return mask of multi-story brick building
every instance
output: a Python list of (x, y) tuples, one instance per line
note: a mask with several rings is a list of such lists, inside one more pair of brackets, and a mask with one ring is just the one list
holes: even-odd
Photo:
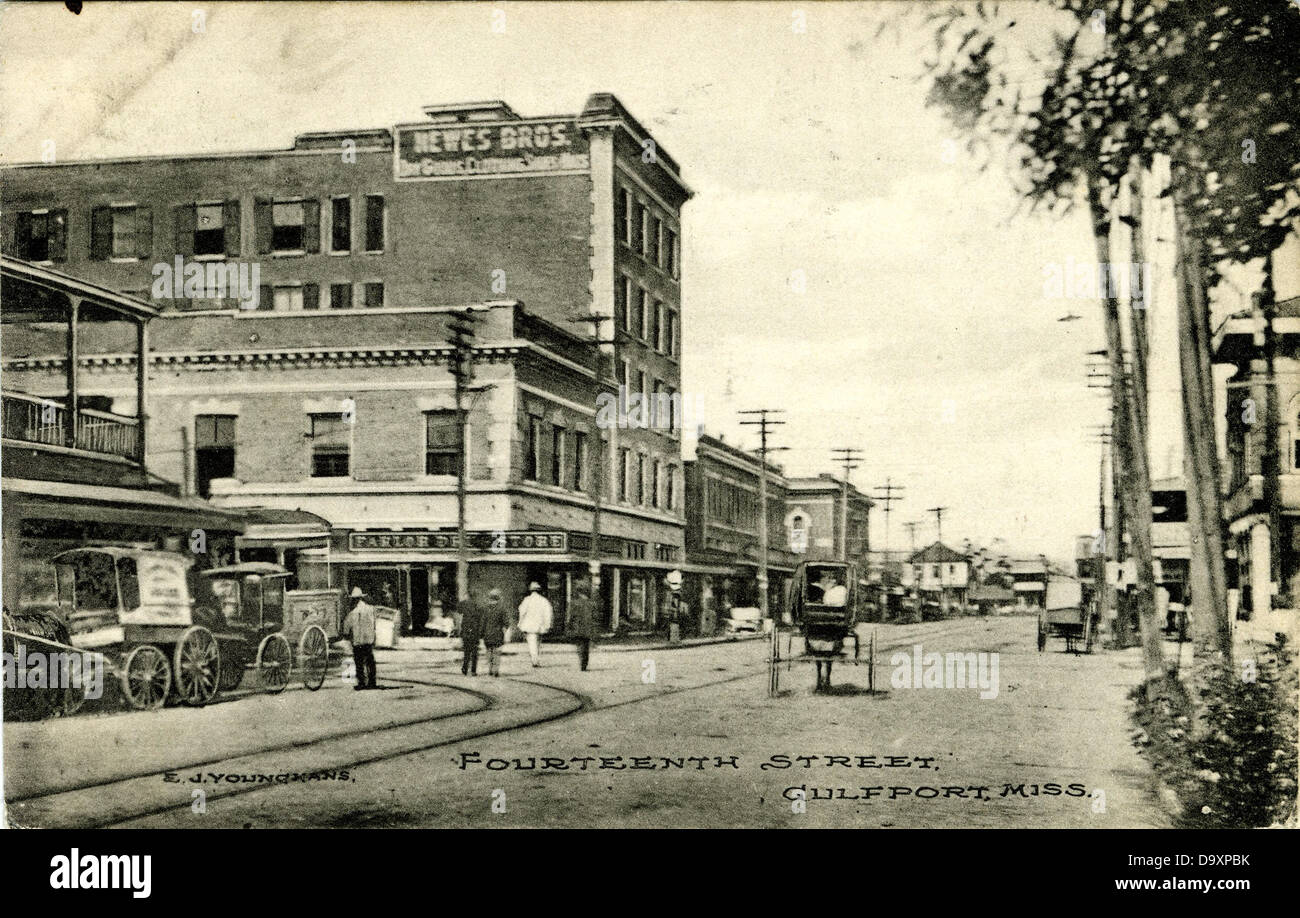
[[(303, 549), (296, 559), (307, 579), (362, 586), (406, 610), (414, 626), (446, 599), (455, 555), (455, 466), (467, 463), (472, 587), (493, 583), (520, 594), (530, 579), (541, 579), (562, 607), (574, 578), (586, 572), (595, 496), (602, 505), (599, 553), (608, 624), (653, 622), (658, 574), (681, 564), (684, 526), (680, 439), (681, 272), (680, 209), (691, 195), (674, 161), (612, 95), (595, 94), (579, 114), (523, 119), (502, 102), (427, 107), (425, 121), (386, 128), (303, 134), (286, 150), (21, 165), (4, 169), (5, 205), (0, 231), (6, 251), (160, 305), (152, 351), (149, 466), (223, 505), (307, 511), (330, 521), (331, 550)], [(456, 448), (447, 315), (472, 304), (480, 308), (466, 453)], [(108, 373), (101, 386), (115, 404), (130, 408), (132, 392)], [(84, 355), (122, 350), (107, 337), (82, 348)], [(592, 330), (602, 339), (599, 379)]]
[[(701, 433), (696, 439), (693, 454), (685, 461), (687, 506), (685, 593), (699, 628), (708, 634), (730, 607), (759, 607), (758, 571), (760, 552), (760, 460), (751, 453), (726, 443), (723, 439)], [(786, 516), (787, 480), (779, 467), (769, 463), (766, 472), (768, 548), (768, 608), (776, 613), (783, 608), (791, 574), (800, 556), (792, 547)]]

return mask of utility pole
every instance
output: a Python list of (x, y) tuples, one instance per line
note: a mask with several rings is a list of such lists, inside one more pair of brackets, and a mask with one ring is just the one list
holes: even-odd
[(784, 413), (783, 409), (764, 409), (742, 410), (739, 414), (757, 416), (757, 420), (740, 421), (742, 426), (758, 426), (760, 431), (759, 516), (759, 563), (757, 581), (761, 614), (765, 620), (770, 618), (768, 595), (768, 538), (766, 484), (767, 453), (778, 449), (768, 446), (768, 428), (785, 424), (784, 421), (770, 419), (769, 415)]
[(854, 448), (837, 448), (831, 450), (834, 459), (842, 464), (844, 475), (842, 485), (841, 528), (841, 541), (840, 560), (848, 561), (848, 515), (849, 493), (849, 478), (852, 471), (859, 467), (861, 456), (861, 451)]
[[(946, 617), (947, 611), (947, 595), (945, 589), (944, 563), (938, 561), (937, 568), (939, 574), (940, 612), (941, 616)], [(927, 512), (935, 513), (936, 519), (937, 542), (942, 548), (942, 519), (944, 511), (949, 508), (941, 505), (932, 508), (928, 508)]]
[(909, 564), (912, 568), (913, 592), (913, 602), (918, 622), (921, 618), (920, 601), (920, 571), (917, 565), (911, 564), (911, 556), (915, 555), (916, 549), (916, 531), (923, 524), (918, 521), (909, 521), (903, 525), (908, 530), (910, 551), (909, 556)]
[(455, 381), (455, 410), (457, 422), (459, 451), (457, 459), (457, 560), (456, 577), (458, 605), (469, 600), (468, 572), (469, 568), (469, 549), (466, 530), (466, 444), (467, 413), (464, 407), (465, 394), (473, 373), (472, 352), (476, 317), (469, 308), (451, 313), (448, 324), (449, 336), (447, 340), (453, 347), (451, 370)]
[(891, 504), (895, 501), (903, 499), (904, 486), (892, 486), (892, 478), (887, 477), (886, 484), (875, 488), (876, 493), (872, 495), (872, 499), (883, 504), (883, 510), (885, 517), (885, 544), (886, 560), (889, 547), (889, 537), (890, 533), (889, 518), (891, 511)]
[[(601, 599), (601, 573), (600, 550), (603, 478), (605, 473), (605, 458), (604, 439), (598, 422), (593, 431), (593, 452), (591, 496), (593, 505), (591, 540), (588, 564), (591, 583), (591, 599), (599, 606)], [(595, 364), (593, 404), (598, 406), (604, 380), (604, 346), (616, 344), (613, 338), (607, 339), (601, 338), (601, 327), (604, 322), (613, 320), (613, 316), (601, 314), (583, 314), (570, 317), (575, 321), (589, 323), (592, 327), (592, 335), (589, 341), (593, 344)], [(598, 410), (596, 417), (601, 417)]]

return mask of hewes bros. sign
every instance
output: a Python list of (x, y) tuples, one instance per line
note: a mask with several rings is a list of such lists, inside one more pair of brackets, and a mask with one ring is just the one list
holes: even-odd
[[(453, 531), (404, 530), (400, 531), (349, 532), (349, 551), (399, 551), (422, 550), (442, 551), (455, 550), (458, 546), (457, 533)], [(467, 533), (467, 541), (472, 550), (490, 552), (535, 552), (562, 553), (567, 550), (567, 535), (564, 531), (472, 531)]]
[(395, 177), (399, 180), (457, 180), (470, 178), (582, 173), (589, 170), (589, 149), (587, 140), (572, 120), (534, 119), (503, 122), (417, 125), (396, 126)]

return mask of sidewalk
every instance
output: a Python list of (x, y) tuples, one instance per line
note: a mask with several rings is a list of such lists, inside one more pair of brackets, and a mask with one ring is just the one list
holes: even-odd
[[(612, 635), (601, 636), (594, 641), (594, 645), (605, 651), (634, 651), (657, 650), (730, 643), (759, 639), (767, 639), (768, 635), (760, 633), (743, 633), (684, 638), (676, 644), (669, 643), (662, 635), (650, 633), (618, 636)], [(446, 650), (460, 652), (461, 644), (459, 637), (413, 636), (400, 637), (395, 648), (377, 648), (378, 653), (397, 651), (439, 651)], [(521, 639), (505, 645), (502, 652), (505, 656), (526, 652), (526, 644)], [(558, 637), (551, 638), (542, 641), (543, 653), (550, 646), (562, 646), (566, 651), (571, 649), (571, 643)]]

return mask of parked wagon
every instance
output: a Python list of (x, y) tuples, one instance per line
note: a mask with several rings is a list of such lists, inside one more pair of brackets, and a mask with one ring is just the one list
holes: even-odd
[(286, 589), (290, 572), (279, 565), (262, 562), (247, 562), (200, 572), (198, 585), (204, 599), (213, 603), (225, 621), (227, 634), (222, 643), (220, 687), (228, 691), (238, 687), (250, 667), (256, 672), (259, 686), (272, 694), (286, 689), (296, 667), (304, 686), (313, 692), (322, 686), (328, 666), (330, 641), (338, 636), (338, 595), (336, 591), (290, 591)]
[(1091, 653), (1095, 637), (1091, 606), (1083, 602), (1081, 586), (1078, 581), (1054, 578), (1047, 583), (1044, 606), (1039, 612), (1037, 638), (1037, 645), (1040, 652), (1045, 650), (1049, 636), (1065, 639), (1067, 652), (1078, 653)]
[(54, 558), (59, 615), (67, 624), (70, 644), (77, 649), (101, 652), (120, 682), (125, 701), (138, 710), (157, 709), (171, 699), (193, 707), (209, 703), (219, 691), (236, 688), (250, 664), (257, 669), (260, 686), (271, 693), (283, 691), (296, 668), (308, 690), (322, 687), (329, 658), (329, 642), (338, 632), (338, 594), (334, 591), (285, 591), (289, 572), (278, 565), (247, 563), (196, 573), (192, 559), (176, 553), (139, 548), (91, 547), (65, 551)]
[(68, 550), (54, 557), (59, 615), (67, 623), (70, 644), (78, 649), (101, 652), (119, 678), (125, 701), (138, 710), (160, 708), (170, 697), (189, 705), (204, 705), (214, 697), (218, 688), (221, 652), (218, 635), (224, 636), (220, 614), (210, 606), (195, 606), (186, 577), (193, 561), (180, 554), (149, 549), (110, 547), (90, 547)]

